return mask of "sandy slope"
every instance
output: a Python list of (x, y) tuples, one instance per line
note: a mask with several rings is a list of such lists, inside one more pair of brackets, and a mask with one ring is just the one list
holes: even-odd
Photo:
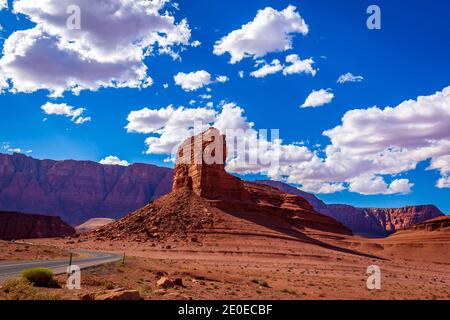
[(39, 246), (34, 245), (29, 242), (16, 242), (14, 243), (7, 241), (0, 240), (0, 261), (25, 260), (36, 260), (55, 259), (68, 256), (68, 252), (63, 249), (54, 248), (53, 246)]

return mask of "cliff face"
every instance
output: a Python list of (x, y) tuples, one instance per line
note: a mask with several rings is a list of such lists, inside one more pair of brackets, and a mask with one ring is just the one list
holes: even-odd
[(12, 212), (0, 212), (0, 239), (6, 240), (23, 239), (48, 238), (70, 236), (76, 234), (75, 229), (67, 224), (58, 217), (24, 214)]
[(450, 216), (444, 216), (436, 218), (408, 227), (397, 232), (396, 233), (395, 235), (408, 233), (420, 231), (425, 232), (444, 232), (449, 233), (450, 231)]
[(443, 216), (443, 213), (436, 207), (432, 205), (418, 206), (412, 206), (400, 208), (358, 208), (342, 205), (327, 205), (328, 209), (331, 211), (331, 215), (346, 225), (354, 229), (356, 233), (368, 235), (386, 236), (400, 230), (437, 217)]
[(128, 167), (102, 165), (94, 162), (84, 161), (65, 161), (37, 160), (20, 154), (8, 155), (0, 154), (0, 210), (13, 211), (59, 216), (65, 221), (73, 225), (77, 225), (92, 218), (101, 217), (117, 219), (153, 200), (171, 191), (172, 182), (172, 170), (144, 164), (135, 164)]
[(432, 205), (418, 206), (412, 206), (392, 209), (388, 208), (358, 208), (347, 205), (327, 205), (315, 196), (288, 185), (281, 182), (267, 181), (258, 181), (258, 183), (273, 186), (283, 191), (304, 197), (314, 208), (317, 211), (328, 216), (332, 217), (351, 229), (356, 234), (371, 236), (386, 236), (400, 230), (437, 217), (443, 216), (443, 213), (436, 207)]

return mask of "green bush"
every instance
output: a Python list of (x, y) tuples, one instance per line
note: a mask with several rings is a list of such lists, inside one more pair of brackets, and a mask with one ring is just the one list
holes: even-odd
[(53, 273), (51, 270), (44, 268), (34, 268), (32, 269), (24, 270), (22, 273), (22, 278), (28, 280), (33, 286), (38, 287), (55, 288), (59, 287), (59, 285), (55, 279), (53, 277)]
[(104, 288), (107, 290), (111, 290), (115, 288), (115, 287), (114, 283), (110, 281), (106, 281), (104, 284)]
[(58, 300), (61, 298), (56, 295), (41, 293), (39, 293), (38, 289), (34, 287), (29, 281), (23, 278), (16, 278), (8, 280), (4, 283), (2, 289), (7, 295), (7, 300)]

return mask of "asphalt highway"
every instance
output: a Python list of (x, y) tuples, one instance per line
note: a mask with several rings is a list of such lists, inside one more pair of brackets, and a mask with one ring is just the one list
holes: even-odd
[[(16, 277), (21, 275), (22, 271), (32, 268), (47, 268), (52, 270), (56, 274), (63, 274), (67, 272), (67, 268), (69, 265), (69, 257), (65, 259), (51, 260), (23, 261), (6, 261), (0, 262), (0, 282), (11, 278)], [(82, 269), (101, 265), (121, 260), (123, 258), (122, 254), (115, 253), (99, 252), (85, 251), (77, 250), (72, 253), (84, 255), (83, 257), (73, 258), (72, 264), (78, 266)]]

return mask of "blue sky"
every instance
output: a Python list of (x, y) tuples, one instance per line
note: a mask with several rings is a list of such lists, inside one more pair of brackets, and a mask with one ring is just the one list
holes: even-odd
[[(14, 92), (11, 73), (6, 75), (9, 86), (0, 95), (0, 143), (4, 146), (2, 152), (18, 148), (36, 158), (89, 160), (98, 161), (112, 155), (130, 163), (139, 162), (168, 166), (166, 154), (146, 154), (145, 138), (156, 135), (126, 131), (130, 112), (144, 109), (159, 110), (172, 106), (203, 110), (211, 108), (220, 114), (224, 103), (234, 103), (242, 109), (248, 122), (253, 122), (255, 129), (279, 129), (284, 144), (289, 145), (303, 141), (310, 152), (316, 151), (320, 158), (326, 160), (325, 147), (331, 145), (330, 138), (322, 132), (341, 126), (346, 112), (357, 109), (396, 107), (404, 101), (422, 96), (433, 96), (450, 85), (449, 2), (444, 0), (431, 2), (423, 1), (341, 1), (310, 0), (296, 1), (225, 1), (197, 0), (193, 1), (178, 1), (178, 11), (169, 2), (166, 7), (178, 23), (186, 18), (191, 32), (189, 42), (173, 44), (181, 59), (157, 53), (143, 57), (143, 62), (148, 68), (147, 73), (153, 80), (153, 85), (128, 88), (107, 87), (81, 91), (78, 96), (67, 90), (59, 97), (49, 97), (49, 91), (44, 89), (28, 92)], [(370, 184), (375, 184), (375, 177), (382, 177), (388, 187), (395, 180), (407, 181), (409, 188), (403, 183), (398, 192), (374, 191), (384, 189), (375, 187), (367, 191), (364, 178), (353, 176), (348, 172), (338, 174), (330, 181), (322, 177), (317, 179), (317, 183), (330, 182), (343, 187), (338, 192), (319, 195), (326, 202), (351, 204), (359, 206), (390, 207), (417, 204), (436, 204), (445, 212), (450, 213), (450, 183), (437, 185), (438, 179), (448, 179), (450, 168), (446, 167), (449, 153), (444, 150), (414, 160), (413, 168), (399, 169), (390, 164), (387, 175), (383, 170), (368, 170)], [(258, 11), (270, 7), (281, 13), (290, 5), (295, 6), (297, 12), (308, 26), (308, 34), (293, 34), (291, 50), (270, 52), (261, 57), (249, 57), (230, 65), (230, 51), (220, 55), (213, 54), (215, 42), (254, 20)], [(312, 58), (315, 77), (305, 72), (287, 75), (280, 72), (260, 78), (251, 77), (250, 73), (256, 70), (255, 61), (263, 59), (267, 65), (277, 58), (284, 66), (286, 57), (295, 53), (302, 59)], [(29, 17), (37, 12), (29, 9), (30, 1), (22, 0), (21, 9), (17, 15), (12, 12), (13, 2), (9, 0), (9, 9), (0, 11), (1, 39), (0, 46), (17, 31), (35, 28)], [(186, 74), (205, 69), (212, 77), (211, 83), (194, 91), (187, 91), (174, 83), (174, 76), (181, 72)], [(68, 117), (46, 113), (40, 108), (48, 102), (86, 109), (82, 116), (92, 120), (78, 125)], [(300, 108), (310, 93), (322, 89), (328, 89), (335, 95), (331, 102), (317, 107)], [(368, 30), (366, 8), (375, 3), (381, 8), (382, 30)], [(15, 68), (41, 68), (50, 72), (61, 61), (45, 55)], [(289, 174), (282, 172), (285, 178), (300, 185), (306, 179), (311, 187), (316, 182), (314, 177), (293, 174), (299, 167), (289, 164)], [(432, 132), (429, 139), (421, 135), (425, 142), (438, 137), (444, 146), (450, 135), (450, 126), (446, 131)], [(403, 140), (393, 143), (392, 147), (417, 148), (417, 152), (423, 153), (423, 145), (417, 146), (402, 136)], [(347, 73), (363, 77), (364, 81), (339, 84), (336, 79)], [(450, 107), (447, 94), (432, 103), (448, 111)], [(353, 148), (358, 140), (346, 145), (336, 131), (335, 136), (345, 148)], [(215, 76), (225, 75), (230, 79), (224, 83), (214, 82)], [(264, 173), (254, 172), (245, 176), (250, 179), (264, 177)], [(380, 125), (379, 133), (389, 132), (391, 127)], [(406, 121), (401, 128), (418, 129)], [(427, 170), (434, 159), (437, 164), (433, 170)], [(211, 99), (200, 99), (201, 94), (212, 95)], [(395, 125), (399, 122), (396, 118), (385, 123)], [(70, 65), (63, 75), (70, 77)], [(239, 77), (238, 71), (245, 71), (244, 79)], [(201, 42), (200, 46), (191, 45), (196, 40)], [(434, 118), (431, 123), (434, 127), (439, 120)], [(213, 102), (214, 107), (207, 107), (207, 102)], [(447, 112), (440, 121), (448, 119)], [(108, 30), (113, 35), (119, 30)], [(355, 160), (355, 168), (361, 162)]]

